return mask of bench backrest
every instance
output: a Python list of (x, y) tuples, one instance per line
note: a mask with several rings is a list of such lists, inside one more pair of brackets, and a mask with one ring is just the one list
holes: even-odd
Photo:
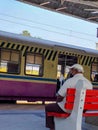
[[(76, 125), (78, 121), (79, 124), (81, 124), (82, 120), (82, 116), (86, 116), (87, 115), (82, 112), (85, 110), (98, 110), (98, 90), (92, 90), (88, 89), (88, 90), (86, 89), (87, 87), (88, 86), (85, 87), (86, 84), (87, 86), (86, 82), (85, 80), (79, 80), (76, 85), (76, 90), (72, 89), (72, 90), (70, 89), (66, 92), (68, 92), (66, 100), (65, 107), (68, 110), (72, 110), (70, 116), (69, 115), (70, 120), (75, 119)], [(98, 111), (97, 114), (98, 116)]]
[[(88, 90), (90, 89), (86, 90), (86, 93), (84, 103), (84, 108), (82, 109), (87, 110), (98, 110), (98, 90)], [(74, 109), (73, 108), (75, 97), (76, 89), (72, 88), (68, 88), (70, 89), (67, 89), (67, 94), (66, 98), (65, 109), (70, 110)]]

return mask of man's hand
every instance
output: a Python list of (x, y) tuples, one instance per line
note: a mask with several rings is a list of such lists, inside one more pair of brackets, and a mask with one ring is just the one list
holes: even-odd
[(57, 102), (61, 102), (62, 101), (64, 97), (63, 97), (58, 94), (57, 97)]

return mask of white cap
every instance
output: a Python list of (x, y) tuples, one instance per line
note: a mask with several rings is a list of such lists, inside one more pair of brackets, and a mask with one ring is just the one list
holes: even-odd
[(84, 72), (84, 71), (83, 67), (79, 64), (75, 64), (71, 66), (70, 69), (74, 68), (75, 69), (79, 72), (85, 73)]

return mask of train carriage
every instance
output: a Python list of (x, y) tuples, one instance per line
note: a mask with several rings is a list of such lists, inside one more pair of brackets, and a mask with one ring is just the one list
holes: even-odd
[(84, 68), (85, 72), (84, 74), (93, 84), (95, 89), (96, 87), (97, 89), (98, 82), (96, 77), (98, 77), (98, 51), (96, 50), (80, 47), (75, 46), (62, 43), (55, 42), (41, 39), (38, 38), (28, 37), (16, 34), (0, 31), (0, 100), (7, 100), (14, 101), (18, 100), (37, 101), (54, 101), (57, 87), (57, 77), (58, 79), (62, 73), (64, 76), (65, 81), (66, 79), (69, 71), (69, 67), (74, 64), (77, 63), (81, 64)]

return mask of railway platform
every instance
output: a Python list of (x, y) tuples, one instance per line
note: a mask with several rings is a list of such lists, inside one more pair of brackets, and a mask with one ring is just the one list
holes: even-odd
[[(49, 129), (45, 127), (45, 114), (44, 110), (28, 110), (30, 111), (24, 110), (0, 110), (0, 130), (47, 130)], [(98, 130), (98, 126), (93, 125), (85, 123), (83, 118), (83, 125), (82, 130)]]

